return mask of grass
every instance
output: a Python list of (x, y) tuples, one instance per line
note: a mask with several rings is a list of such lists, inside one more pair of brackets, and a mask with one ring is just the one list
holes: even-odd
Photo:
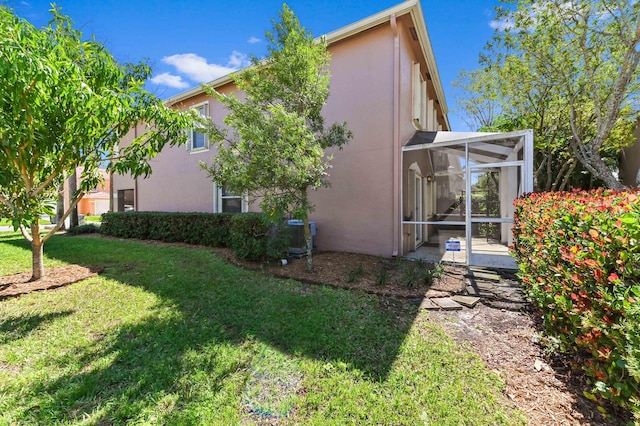
[[(4, 218), (0, 218), (0, 226), (12, 226), (12, 223), (10, 219)], [(41, 226), (42, 225), (47, 225), (51, 223), (48, 219), (45, 219), (41, 218), (39, 222)]]
[[(45, 246), (46, 268), (69, 263), (106, 265), (103, 275), (59, 289), (0, 301), (0, 424), (82, 425), (87, 424), (261, 424), (277, 418), (280, 424), (395, 424), (399, 425), (524, 424), (523, 415), (509, 408), (501, 395), (505, 388), (498, 376), (486, 369), (479, 359), (447, 337), (441, 329), (429, 322), (428, 314), (404, 303), (364, 294), (279, 280), (227, 264), (205, 249), (148, 245), (139, 242), (55, 235)], [(30, 255), (26, 242), (16, 233), (0, 233), (0, 276), (29, 269)]]
[(93, 223), (94, 222), (101, 222), (101, 216), (97, 216), (85, 215), (84, 218), (85, 222), (89, 223), (89, 222)]

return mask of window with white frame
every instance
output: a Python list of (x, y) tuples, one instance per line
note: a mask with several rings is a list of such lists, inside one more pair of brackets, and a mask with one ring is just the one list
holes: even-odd
[[(189, 131), (189, 136), (187, 142), (187, 151), (194, 152), (205, 151), (209, 149), (209, 144), (208, 137), (203, 126), (199, 125)], [(196, 105), (191, 108), (196, 110), (200, 116), (204, 117), (208, 117), (208, 104), (207, 102)]]
[(427, 96), (427, 83), (422, 75), (420, 67), (420, 63), (414, 63), (412, 71), (412, 117), (414, 126), (420, 130), (429, 130), (427, 124), (427, 105), (428, 101)]
[(248, 205), (246, 196), (236, 194), (230, 191), (222, 185), (216, 185), (216, 205), (215, 211), (219, 213), (224, 212), (234, 213), (247, 212), (248, 210)]

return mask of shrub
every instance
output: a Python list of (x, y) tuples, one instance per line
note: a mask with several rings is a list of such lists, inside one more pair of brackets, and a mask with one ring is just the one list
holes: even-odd
[(151, 239), (169, 242), (180, 242), (217, 247), (232, 247), (237, 257), (253, 260), (281, 257), (286, 250), (287, 244), (287, 233), (283, 228), (270, 225), (265, 215), (258, 213), (190, 213), (144, 212), (112, 212), (103, 214), (101, 232), (106, 235), (124, 238)]
[(259, 213), (244, 213), (233, 216), (230, 223), (230, 244), (233, 249), (236, 256), (243, 259), (253, 260), (272, 259), (277, 259), (286, 256), (288, 241), (288, 232), (284, 225), (276, 225), (269, 221), (266, 215)]
[(80, 234), (97, 233), (101, 232), (100, 231), (100, 226), (92, 223), (88, 224), (80, 225), (79, 226), (73, 227), (67, 230), (67, 234), (72, 236)]
[(594, 388), (584, 394), (594, 399), (600, 396), (631, 409), (636, 417), (640, 416), (640, 268), (640, 204), (637, 192), (615, 192), (604, 190), (586, 192), (530, 194), (516, 201), (514, 232), (515, 242), (513, 249), (520, 270), (519, 274), (528, 296), (542, 311), (546, 332), (558, 342), (561, 350), (586, 357), (582, 366), (591, 380)]

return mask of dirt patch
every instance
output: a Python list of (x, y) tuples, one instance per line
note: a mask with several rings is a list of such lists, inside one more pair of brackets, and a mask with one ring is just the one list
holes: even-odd
[(432, 264), (422, 263), (401, 259), (391, 259), (368, 255), (337, 252), (320, 252), (313, 255), (313, 272), (307, 272), (306, 259), (289, 259), (285, 266), (280, 262), (262, 263), (236, 259), (231, 249), (223, 248), (212, 249), (228, 262), (247, 269), (258, 270), (278, 277), (294, 279), (301, 282), (362, 291), (378, 295), (412, 299), (420, 299), (426, 297), (442, 296), (462, 292), (464, 288), (464, 269), (443, 264), (440, 275), (429, 280), (429, 276), (436, 267)]
[(85, 267), (77, 265), (68, 265), (64, 266), (47, 268), (45, 277), (36, 281), (29, 281), (32, 275), (31, 271), (17, 274), (0, 277), (0, 300), (6, 298), (13, 297), (37, 291), (53, 289), (75, 283), (94, 276), (101, 272), (104, 268), (101, 266), (91, 266)]
[(506, 384), (505, 396), (511, 403), (524, 412), (530, 425), (624, 425), (630, 420), (629, 414), (607, 405), (611, 417), (607, 420), (597, 410), (597, 406), (583, 396), (582, 391), (589, 388), (581, 371), (573, 371), (559, 358), (553, 358), (546, 354), (536, 338), (540, 330), (540, 326), (531, 312), (523, 311), (510, 311), (479, 304), (473, 309), (465, 309), (460, 311), (430, 312), (430, 318), (441, 326), (457, 341), (472, 348), (483, 360), (489, 369), (499, 374)]

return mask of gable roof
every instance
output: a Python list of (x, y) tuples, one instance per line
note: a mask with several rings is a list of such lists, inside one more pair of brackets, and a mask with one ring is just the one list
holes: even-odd
[[(448, 121), (448, 109), (437, 67), (419, 0), (408, 0), (390, 8), (322, 36), (326, 39), (328, 45), (353, 36), (379, 25), (390, 21), (392, 16), (398, 17), (408, 14), (413, 21), (423, 54), (426, 60), (437, 96), (444, 118)], [(204, 92), (201, 85), (164, 100), (166, 104), (172, 105)], [(231, 73), (204, 84), (215, 88), (232, 82)]]

